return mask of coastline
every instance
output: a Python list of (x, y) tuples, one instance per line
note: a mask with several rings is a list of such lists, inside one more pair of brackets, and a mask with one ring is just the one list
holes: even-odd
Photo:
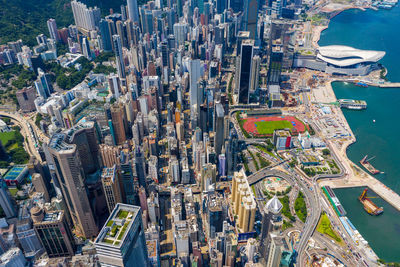
[[(342, 177), (318, 181), (319, 187), (325, 186), (329, 186), (333, 189), (354, 188), (366, 187), (378, 195), (388, 204), (400, 212), (400, 196), (395, 192), (380, 181), (368, 173), (351, 160), (348, 157), (347, 152), (349, 147), (354, 144), (357, 140), (356, 136), (354, 135), (342, 110), (338, 107), (337, 115), (341, 117), (347, 128), (350, 129), (351, 137), (352, 138), (340, 144), (337, 142), (329, 140), (327, 142), (328, 146), (340, 161), (343, 168), (344, 175)], [(380, 258), (376, 252), (376, 250), (369, 245), (369, 240), (366, 239), (368, 243), (363, 250), (371, 261), (375, 262)], [(326, 83), (325, 89), (328, 93), (333, 95), (337, 99), (332, 86), (334, 80)], [(360, 233), (361, 237), (365, 239), (363, 234)]]
[[(400, 195), (387, 186), (378, 179), (369, 174), (366, 170), (357, 165), (357, 163), (350, 160), (347, 154), (349, 148), (358, 141), (353, 133), (347, 120), (342, 110), (339, 108), (337, 115), (342, 117), (347, 128), (351, 130), (351, 138), (343, 143), (328, 141), (329, 146), (341, 161), (344, 169), (344, 175), (340, 178), (323, 180), (318, 183), (320, 187), (327, 185), (334, 189), (345, 188), (354, 188), (367, 187), (378, 195), (389, 205), (398, 211), (400, 211)], [(328, 28), (332, 18), (344, 11), (353, 8), (344, 8), (336, 12), (329, 20), (327, 26), (314, 26), (312, 29), (313, 34), (312, 39), (312, 44), (314, 48), (318, 48), (322, 32)], [(344, 80), (329, 79), (326, 83), (323, 89), (328, 95), (332, 94), (337, 101), (337, 97), (331, 84), (336, 81), (340, 82), (344, 82)], [(389, 70), (383, 66), (385, 70), (384, 74), (385, 78)], [(392, 83), (389, 81), (385, 81), (385, 83), (396, 85), (398, 83)], [(369, 247), (374, 254), (377, 255), (372, 247)], [(379, 87), (385, 88), (385, 86), (375, 85)], [(378, 10), (376, 8), (368, 7), (374, 10)]]
[[(352, 137), (351, 140), (344, 143), (339, 149), (333, 141), (329, 141), (331, 147), (335, 150), (335, 154), (341, 159), (345, 169), (345, 176), (337, 181), (321, 181), (320, 184), (331, 186), (333, 188), (345, 188), (366, 186), (378, 194), (388, 203), (395, 208), (400, 211), (400, 195), (399, 195), (376, 178), (371, 175), (348, 158), (347, 151), (348, 148), (357, 141), (355, 136), (342, 110), (339, 108), (338, 114), (345, 123), (347, 128), (350, 132)], [(346, 10), (357, 8), (363, 10), (373, 7), (369, 6), (363, 7), (343, 6), (342, 7), (331, 11), (335, 13), (329, 20), (328, 25), (324, 26), (317, 26), (313, 27), (313, 34), (312, 43), (318, 47), (318, 43), (321, 34), (324, 30), (328, 29), (331, 19)], [(344, 82), (344, 81), (332, 78), (325, 84), (326, 92), (333, 97), (336, 102), (338, 100), (332, 87), (332, 83), (336, 81), (340, 82)], [(387, 69), (385, 70), (387, 75)]]
[[(350, 129), (352, 137), (349, 141), (343, 143), (341, 147), (337, 147), (336, 142), (328, 141), (330, 146), (341, 161), (345, 169), (345, 176), (339, 179), (323, 180), (319, 183), (322, 186), (328, 185), (333, 188), (367, 187), (371, 189), (389, 204), (400, 212), (400, 195), (399, 195), (379, 180), (368, 173), (348, 158), (347, 151), (349, 147), (357, 141), (357, 140), (341, 109), (339, 109), (338, 114), (345, 123), (347, 128)], [(327, 82), (325, 89), (336, 98), (332, 85), (335, 80)]]
[(328, 29), (331, 19), (332, 19), (343, 12), (347, 10), (354, 9), (358, 9), (364, 11), (367, 9), (370, 9), (377, 10), (377, 9), (371, 6), (365, 6), (361, 7), (353, 6), (342, 6), (339, 8), (335, 9), (329, 9), (324, 12), (330, 12), (328, 13), (332, 14), (328, 20), (328, 24), (324, 26), (313, 26), (312, 29), (312, 44), (314, 48), (318, 48), (319, 46), (318, 41), (319, 43), (320, 37), (321, 35), (324, 30)]

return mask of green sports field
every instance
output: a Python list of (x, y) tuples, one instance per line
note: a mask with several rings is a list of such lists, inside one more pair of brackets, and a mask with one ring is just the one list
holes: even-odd
[(260, 135), (271, 135), (273, 134), (275, 130), (286, 129), (292, 129), (293, 127), (292, 123), (288, 121), (283, 120), (281, 121), (261, 121), (255, 122), (257, 131)]

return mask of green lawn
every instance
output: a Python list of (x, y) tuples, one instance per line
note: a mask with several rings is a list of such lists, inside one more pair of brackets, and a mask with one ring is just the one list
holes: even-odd
[(304, 194), (300, 191), (295, 201), (295, 210), (296, 214), (300, 220), (304, 223), (305, 223), (307, 216), (307, 209), (304, 197)]
[(283, 215), (287, 217), (290, 221), (294, 221), (296, 220), (294, 216), (292, 214), (289, 207), (290, 203), (289, 198), (288, 196), (283, 196), (285, 197), (279, 198), (279, 199), (282, 205), (283, 206), (281, 211)]
[(9, 131), (11, 132), (6, 132), (0, 133), (0, 139), (3, 145), (4, 146), (6, 147), (8, 142), (15, 139), (15, 133), (17, 132), (13, 131)]
[(323, 234), (325, 234), (327, 235), (336, 241), (340, 243), (341, 242), (341, 238), (339, 236), (332, 228), (331, 223), (326, 213), (323, 213), (320, 218), (320, 220), (317, 227), (317, 231)]
[(256, 154), (261, 166), (261, 168), (264, 168), (269, 166), (270, 164), (270, 162), (263, 157), (262, 158), (261, 153), (258, 153)]
[(258, 133), (262, 135), (271, 135), (273, 134), (275, 130), (284, 129), (289, 128), (287, 129), (292, 129), (293, 127), (292, 123), (288, 121), (257, 121), (259, 122), (255, 122)]
[(259, 165), (253, 153), (248, 149), (247, 150), (251, 157), (253, 161), (254, 166), (255, 166), (257, 172), (260, 168), (259, 169)]
[(255, 147), (266, 153), (270, 155), (271, 157), (275, 158), (279, 159), (278, 158), (272, 151), (274, 147), (272, 147), (269, 151), (268, 148), (265, 147), (260, 145), (255, 145)]
[(18, 191), (18, 189), (16, 188), (9, 188), (9, 191), (12, 196), (16, 196), (16, 195)]
[(256, 186), (252, 185), (251, 188), (253, 192), (254, 196), (255, 198), (256, 196), (256, 192), (255, 187)]
[(130, 223), (126, 222), (119, 233), (117, 240), (122, 240), (124, 234), (127, 229), (127, 228), (129, 224)]
[(284, 220), (283, 221), (282, 231), (284, 231), (289, 228), (293, 227), (293, 224), (291, 222)]
[(127, 218), (127, 217), (129, 213), (129, 212), (124, 210), (120, 210), (118, 214), (118, 218), (120, 219), (124, 219)]

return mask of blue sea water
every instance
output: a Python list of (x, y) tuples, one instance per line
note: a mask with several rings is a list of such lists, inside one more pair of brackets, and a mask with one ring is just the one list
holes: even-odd
[[(400, 195), (400, 141), (399, 137), (400, 129), (400, 88), (388, 89), (373, 87), (364, 88), (342, 83), (334, 83), (333, 88), (337, 98), (345, 98), (366, 100), (368, 105), (367, 110), (361, 111), (344, 110), (344, 114), (357, 139), (356, 143), (349, 147), (347, 152), (350, 159), (356, 163), (365, 155), (376, 156), (371, 162), (375, 167), (385, 173), (376, 177)], [(391, 10), (381, 10), (377, 11), (371, 10), (363, 11), (354, 9), (343, 12), (331, 20), (330, 27), (321, 34), (320, 45), (346, 45), (361, 49), (386, 51), (385, 57), (380, 61), (388, 70), (388, 80), (395, 82), (400, 82), (400, 7), (397, 6)], [(384, 207), (384, 213), (378, 217), (371, 216), (366, 213), (357, 199), (362, 190), (359, 188), (335, 190), (350, 219), (378, 255), (387, 261), (395, 261), (400, 262), (400, 213), (384, 201), (380, 199), (373, 199), (378, 204)]]

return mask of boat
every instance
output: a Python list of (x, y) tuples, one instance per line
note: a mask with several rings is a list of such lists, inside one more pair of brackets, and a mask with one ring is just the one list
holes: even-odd
[(362, 100), (344, 99), (340, 99), (338, 100), (341, 108), (345, 108), (355, 110), (359, 110), (366, 109), (367, 107), (367, 105), (366, 101)]
[(367, 194), (368, 188), (365, 188), (362, 193), (359, 197), (359, 201), (363, 204), (364, 208), (364, 209), (368, 214), (372, 215), (377, 216), (383, 213), (383, 207), (379, 207), (367, 197)]
[(384, 9), (390, 9), (394, 6), (387, 4), (379, 4), (378, 7)]
[(380, 173), (380, 171), (374, 168), (368, 160), (368, 155), (366, 155), (361, 161), (360, 159), (360, 164), (372, 174), (375, 175)]
[(367, 87), (369, 86), (365, 83), (360, 81), (356, 81), (355, 80), (354, 85), (362, 87)]
[(373, 119), (373, 123), (377, 122), (375, 121), (377, 120)]

